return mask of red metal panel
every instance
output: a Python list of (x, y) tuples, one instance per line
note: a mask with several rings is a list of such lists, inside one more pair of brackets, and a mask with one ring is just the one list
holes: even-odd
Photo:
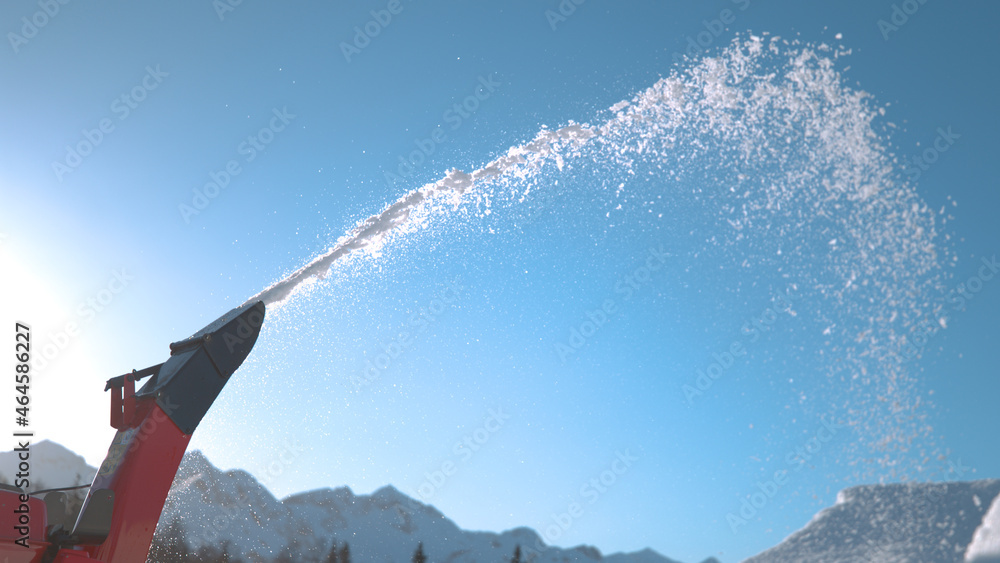
[[(42, 499), (35, 497), (27, 497), (26, 502), (22, 502), (20, 494), (14, 491), (0, 490), (0, 541), (12, 543), (24, 534), (17, 531), (18, 527), (25, 526), (28, 530), (28, 540), (35, 542), (41, 542), (45, 540), (45, 530), (47, 521), (46, 506)], [(26, 525), (20, 521), (22, 517), (27, 521)]]
[(151, 397), (137, 401), (134, 419), (126, 422), (130, 426), (117, 433), (106, 458), (92, 484), (92, 490), (109, 489), (114, 490), (114, 506), (111, 531), (108, 537), (100, 546), (86, 548), (94, 558), (107, 563), (141, 563), (146, 560), (152, 537), (169, 490), (191, 436), (182, 433)]
[(53, 563), (96, 563), (95, 559), (90, 558), (88, 554), (84, 551), (68, 549), (64, 549), (59, 551), (56, 557), (53, 561)]
[(0, 561), (7, 563), (39, 563), (48, 544), (44, 543), (40, 544), (32, 542), (28, 545), (32, 546), (27, 549), (12, 542), (14, 541), (4, 538), (0, 542)]

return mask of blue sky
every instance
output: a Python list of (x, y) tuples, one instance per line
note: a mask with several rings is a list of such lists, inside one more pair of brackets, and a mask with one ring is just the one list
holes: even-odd
[[(941, 459), (922, 464), (916, 446), (904, 454), (908, 478), (938, 478), (957, 466), (965, 479), (1000, 476), (995, 440), (997, 369), (991, 346), (997, 335), (1000, 289), (980, 274), (982, 261), (997, 254), (999, 196), (993, 187), (998, 113), (993, 106), (996, 5), (982, 1), (955, 5), (929, 0), (891, 30), (894, 2), (631, 2), (627, 6), (586, 0), (562, 21), (545, 15), (560, 3), (365, 2), (282, 6), (245, 2), (221, 14), (209, 1), (182, 6), (111, 2), (96, 6), (18, 1), (0, 7), (6, 43), (0, 51), (0, 223), (4, 322), (24, 321), (60, 351), (36, 368), (34, 428), (99, 464), (110, 441), (104, 379), (163, 361), (169, 342), (181, 339), (325, 250), (353, 226), (410, 190), (438, 179), (450, 168), (473, 170), (548, 127), (593, 119), (672, 72), (676, 57), (702, 34), (712, 54), (746, 30), (852, 50), (835, 61), (846, 87), (870, 93), (873, 107), (887, 106), (875, 126), (899, 171), (936, 216), (944, 290), (921, 297), (940, 301), (949, 327), (932, 336), (922, 356), (905, 362)], [(347, 485), (362, 494), (388, 484), (429, 501), (466, 528), (498, 531), (525, 524), (543, 532), (578, 502), (585, 510), (552, 540), (559, 545), (593, 544), (605, 552), (651, 547), (674, 559), (735, 561), (777, 543), (852, 483), (900, 478), (885, 467), (867, 464), (864, 446), (879, 437), (841, 428), (802, 466), (797, 455), (855, 402), (866, 409), (870, 391), (811, 380), (835, 368), (821, 318), (846, 314), (817, 298), (811, 279), (787, 279), (762, 269), (743, 279), (719, 259), (733, 259), (739, 247), (715, 254), (687, 234), (712, 236), (714, 226), (678, 212), (691, 209), (656, 172), (617, 200), (602, 189), (622, 172), (577, 164), (568, 171), (540, 175), (536, 195), (521, 205), (498, 205), (486, 216), (472, 204), (384, 247), (382, 256), (338, 271), (314, 291), (272, 311), (257, 349), (198, 430), (193, 441), (218, 466), (249, 468), (279, 496), (310, 488)], [(747, 349), (694, 407), (686, 406), (681, 388), (738, 339)], [(725, 516), (783, 468), (793, 472), (755, 517), (734, 534)], [(804, 285), (793, 301), (797, 316), (781, 313), (757, 341), (740, 328), (762, 317), (791, 282)], [(562, 359), (555, 348), (610, 299), (608, 321), (573, 354)], [(651, 249), (682, 257), (636, 283), (628, 295), (615, 289), (645, 265)], [(387, 345), (410, 341), (370, 384), (351, 384)], [(397, 165), (439, 131), (431, 155), (404, 174)], [(194, 192), (214, 176), (229, 182), (202, 210)], [(970, 280), (979, 289), (958, 311), (949, 291)], [(379, 33), (348, 57), (343, 48), (367, 24)], [(66, 146), (97, 145), (77, 162)], [(298, 453), (290, 464), (274, 464), (291, 444)], [(932, 165), (913, 162), (938, 142)], [(397, 10), (383, 27), (371, 12)], [(456, 470), (441, 482), (435, 474), (451, 462)], [(479, 92), (479, 104), (454, 109)]]

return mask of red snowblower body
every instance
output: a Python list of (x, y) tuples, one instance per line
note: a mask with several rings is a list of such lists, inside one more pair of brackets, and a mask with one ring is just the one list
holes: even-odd
[[(6, 563), (145, 563), (153, 535), (170, 487), (192, 434), (226, 383), (249, 354), (258, 337), (265, 313), (264, 303), (256, 301), (234, 309), (189, 338), (170, 345), (170, 358), (164, 363), (109, 379), (105, 389), (111, 391), (111, 425), (118, 431), (90, 487), (90, 491), (75, 521), (70, 521), (65, 492), (49, 492), (43, 498), (9, 485), (0, 485), (0, 558)], [(137, 393), (135, 382), (149, 378)]]

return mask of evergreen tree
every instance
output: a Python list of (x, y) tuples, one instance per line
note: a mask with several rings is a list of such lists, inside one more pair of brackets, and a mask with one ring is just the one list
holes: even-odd
[(215, 548), (210, 546), (202, 546), (195, 554), (194, 561), (203, 562), (210, 562), (215, 563), (221, 561), (221, 552)]
[(340, 560), (339, 563), (351, 563), (351, 558), (349, 545), (346, 541), (342, 547), (341, 547), (339, 555)]
[(221, 563), (231, 563), (233, 559), (230, 553), (231, 549), (231, 542), (228, 540), (226, 540), (222, 543), (221, 552), (217, 560)]
[[(70, 525), (66, 528), (71, 528), (77, 519), (88, 494), (89, 489), (78, 489), (68, 492), (67, 521)], [(82, 485), (90, 481), (84, 478), (78, 471), (76, 475), (75, 483)]]
[(179, 518), (174, 517), (164, 529), (157, 529), (150, 547), (147, 559), (150, 563), (187, 563), (193, 559), (190, 550), (184, 540)]
[(427, 559), (426, 555), (424, 553), (423, 549), (422, 542), (419, 542), (416, 551), (415, 551), (412, 559), (412, 563), (426, 563)]
[(520, 545), (516, 545), (516, 546), (513, 558), (512, 557), (511, 563), (522, 563), (522, 558)]
[(340, 563), (337, 542), (334, 538), (330, 550), (324, 563)]

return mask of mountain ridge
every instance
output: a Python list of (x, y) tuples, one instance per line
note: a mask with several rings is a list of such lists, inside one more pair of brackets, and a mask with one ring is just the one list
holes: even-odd
[[(271, 563), (277, 561), (323, 562), (333, 543), (349, 543), (355, 561), (408, 561), (419, 541), (430, 560), (451, 563), (477, 563), (509, 561), (517, 545), (527, 563), (678, 563), (649, 548), (631, 553), (602, 554), (596, 547), (583, 545), (567, 548), (547, 546), (538, 532), (525, 526), (499, 532), (463, 530), (436, 508), (410, 497), (388, 484), (368, 494), (355, 494), (348, 486), (329, 487), (300, 492), (278, 499), (250, 473), (241, 469), (219, 470), (198, 450), (186, 453), (172, 485), (157, 528), (157, 541), (176, 533), (192, 551), (224, 549), (249, 563)], [(929, 563), (1000, 563), (1000, 478), (974, 481), (861, 485), (842, 489), (833, 505), (818, 512), (806, 525), (775, 546), (743, 561), (747, 563), (898, 561)], [(72, 451), (54, 442), (42, 441), (32, 446), (34, 485), (67, 486), (89, 482), (97, 471)], [(0, 482), (17, 463), (16, 452), (0, 452)], [(710, 557), (701, 563), (720, 563), (715, 557)]]

